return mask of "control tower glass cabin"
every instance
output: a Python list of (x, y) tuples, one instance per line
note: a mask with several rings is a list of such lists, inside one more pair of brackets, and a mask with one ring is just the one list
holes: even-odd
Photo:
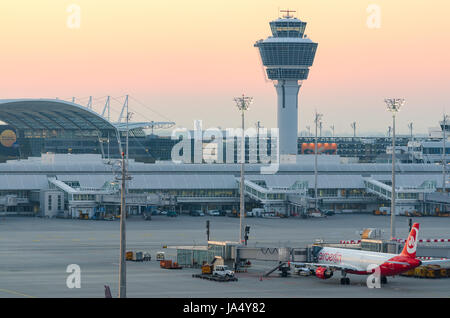
[(304, 34), (307, 23), (293, 17), (288, 14), (269, 23), (273, 35), (263, 40), (257, 41), (254, 46), (258, 48), (269, 79), (274, 81), (274, 85), (276, 89), (278, 104), (277, 117), (279, 132), (279, 147), (281, 155), (296, 155), (298, 151), (297, 141), (298, 137), (298, 93), (303, 80), (308, 79), (309, 68), (313, 63), (318, 43), (313, 42)]

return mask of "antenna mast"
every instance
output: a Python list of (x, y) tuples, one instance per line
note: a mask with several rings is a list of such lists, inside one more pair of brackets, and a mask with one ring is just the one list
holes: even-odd
[(280, 10), (280, 12), (284, 12), (287, 14), (282, 17), (284, 18), (293, 18), (293, 16), (292, 16), (288, 13), (293, 13), (297, 12), (295, 10), (291, 10), (287, 9), (288, 10)]

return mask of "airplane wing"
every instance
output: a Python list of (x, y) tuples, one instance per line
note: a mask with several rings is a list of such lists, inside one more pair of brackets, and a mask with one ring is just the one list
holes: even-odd
[(366, 271), (366, 269), (357, 268), (357, 267), (350, 265), (342, 263), (340, 264), (333, 264), (311, 263), (291, 262), (289, 263), (293, 265), (308, 267), (308, 268), (312, 268), (323, 267), (335, 271), (333, 270), (353, 271), (359, 272), (364, 271)]
[(443, 268), (450, 268), (450, 259), (438, 259), (434, 260), (421, 260), (422, 264), (420, 264), (424, 266), (433, 265), (438, 265)]

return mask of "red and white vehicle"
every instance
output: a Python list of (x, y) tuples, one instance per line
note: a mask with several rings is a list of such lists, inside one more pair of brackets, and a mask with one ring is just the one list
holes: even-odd
[(341, 271), (342, 274), (341, 283), (347, 285), (350, 281), (346, 274), (369, 275), (377, 273), (381, 276), (381, 283), (387, 283), (386, 276), (394, 276), (410, 270), (422, 265), (429, 265), (433, 264), (448, 265), (450, 260), (420, 260), (416, 258), (416, 252), (419, 228), (419, 223), (415, 223), (412, 227), (401, 254), (393, 254), (364, 251), (349, 249), (314, 246), (313, 251), (314, 263), (290, 263), (299, 266), (303, 266), (312, 270), (318, 278), (327, 279), (333, 276), (334, 271)]

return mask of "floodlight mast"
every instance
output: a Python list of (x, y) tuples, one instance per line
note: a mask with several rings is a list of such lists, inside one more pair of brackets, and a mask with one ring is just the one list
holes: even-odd
[(126, 153), (122, 153), (121, 163), (122, 173), (120, 180), (121, 180), (121, 203), (120, 226), (120, 249), (119, 272), (119, 298), (126, 298), (126, 231), (126, 219), (127, 211), (126, 196), (128, 193), (128, 188), (127, 181), (132, 179), (128, 174), (128, 155), (129, 129), (128, 122), (131, 117), (132, 113), (128, 112), (128, 94), (126, 100), (127, 105), (126, 106), (127, 111), (126, 124)]
[(443, 179), (442, 184), (443, 182), (442, 188), (442, 192), (443, 194), (447, 194), (446, 187), (446, 167), (447, 163), (446, 154), (446, 137), (447, 139), (446, 133), (446, 129), (448, 117), (444, 112), (443, 119), (443, 140), (442, 167)]
[(264, 128), (260, 125), (260, 121), (257, 121), (256, 125), (255, 123), (257, 134), (256, 138), (257, 150), (257, 162), (260, 163), (260, 147), (259, 134), (260, 128)]
[(239, 241), (240, 243), (244, 242), (244, 233), (243, 229), (244, 223), (244, 219), (243, 221), (245, 210), (244, 194), (245, 182), (244, 174), (245, 154), (245, 145), (244, 122), (244, 115), (245, 111), (249, 109), (249, 107), (253, 102), (253, 97), (248, 97), (243, 94), (241, 97), (235, 97), (234, 100), (238, 108), (241, 112), (241, 117), (242, 121), (241, 125), (242, 130), (241, 143), (241, 169), (240, 192), (240, 222)]
[(412, 142), (414, 138), (413, 137), (413, 122), (410, 122), (408, 125), (408, 127), (410, 131), (410, 138)]
[(352, 122), (351, 125), (350, 125), (353, 130), (353, 137), (356, 137), (356, 122)]
[(119, 298), (126, 298), (126, 261), (125, 257), (126, 251), (126, 231), (125, 227), (126, 211), (126, 170), (125, 155), (126, 154), (122, 153), (122, 163), (121, 192), (121, 203), (120, 226), (120, 251), (119, 274)]
[(396, 114), (405, 103), (405, 99), (397, 98), (389, 98), (384, 100), (388, 110), (392, 113), (393, 120), (392, 129), (392, 180), (391, 203), (391, 240), (395, 240), (395, 208), (396, 204), (395, 199), (396, 199), (395, 176), (395, 118)]
[(315, 190), (315, 209), (317, 212), (318, 208), (318, 188), (317, 190), (318, 182), (318, 169), (317, 165), (318, 145), (317, 138), (318, 140), (317, 134), (318, 126), (322, 124), (321, 119), (323, 116), (323, 114), (318, 114), (316, 109), (314, 123), (315, 121), (315, 153), (314, 170)]

